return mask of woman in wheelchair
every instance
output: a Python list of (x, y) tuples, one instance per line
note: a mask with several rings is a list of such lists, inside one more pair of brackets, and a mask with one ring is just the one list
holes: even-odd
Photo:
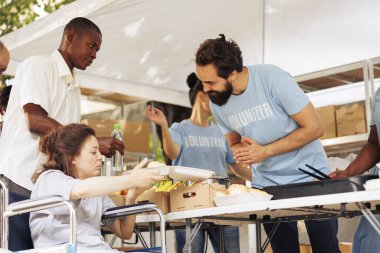
[[(73, 203), (77, 217), (77, 252), (84, 252), (92, 251), (97, 252), (116, 252), (105, 242), (100, 230), (102, 224), (101, 217), (106, 210), (115, 206), (113, 202), (105, 195), (128, 188), (128, 193), (125, 197), (127, 205), (135, 203), (138, 195), (159, 181), (163, 179), (158, 170), (150, 169), (140, 169), (145, 165), (146, 160), (135, 167), (131, 174), (111, 177), (100, 177), (101, 165), (101, 155), (99, 151), (99, 145), (94, 130), (83, 124), (70, 124), (50, 133), (41, 139), (39, 148), (42, 153), (46, 155), (46, 161), (41, 168), (36, 171), (32, 178), (35, 185), (30, 198), (53, 195), (60, 195)], [(31, 213), (30, 218), (30, 226), (33, 242), (35, 248), (49, 247), (69, 242), (69, 213), (66, 207), (58, 207)], [(103, 225), (108, 226), (114, 234), (123, 239), (129, 239), (133, 232), (135, 221), (135, 216), (126, 216), (126, 217), (103, 221)]]

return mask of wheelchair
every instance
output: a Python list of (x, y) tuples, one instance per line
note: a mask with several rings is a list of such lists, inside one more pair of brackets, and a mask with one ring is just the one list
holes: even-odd
[[(67, 253), (76, 253), (77, 231), (77, 226), (75, 210), (70, 202), (65, 200), (62, 196), (52, 196), (29, 199), (13, 203), (8, 206), (8, 201), (9, 191), (6, 182), (0, 177), (0, 188), (2, 196), (2, 202), (0, 208), (0, 212), (2, 220), (0, 246), (0, 252), (8, 252), (8, 232), (9, 234), (8, 220), (10, 217), (31, 212), (65, 205), (69, 209), (70, 215), (70, 239), (68, 243), (62, 245), (38, 249), (28, 249), (16, 252), (31, 253), (42, 253), (46, 252)], [(160, 220), (161, 248), (155, 248), (156, 252), (161, 252), (166, 253), (165, 218), (162, 212), (155, 204), (149, 203), (120, 207), (107, 210), (103, 218), (109, 218), (120, 217), (128, 215), (133, 215), (145, 212), (155, 211), (158, 215)]]

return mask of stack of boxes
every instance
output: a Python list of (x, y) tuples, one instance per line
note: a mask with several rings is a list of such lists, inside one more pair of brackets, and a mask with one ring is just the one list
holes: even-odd
[(317, 109), (321, 118), (324, 128), (324, 134), (320, 139), (325, 139), (352, 135), (365, 133), (367, 132), (367, 128), (365, 112), (365, 107), (363, 103), (355, 103), (339, 106), (334, 105), (322, 107)]

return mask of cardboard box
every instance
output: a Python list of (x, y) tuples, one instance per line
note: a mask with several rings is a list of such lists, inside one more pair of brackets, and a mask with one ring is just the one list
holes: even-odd
[(336, 109), (334, 105), (330, 105), (332, 106), (327, 106), (319, 108), (317, 108), (317, 110), (321, 118), (323, 124), (324, 130), (324, 135), (320, 138), (322, 139), (333, 138), (337, 137), (336, 117), (335, 112)]
[(113, 120), (91, 119), (83, 119), (81, 122), (93, 128), (95, 132), (98, 137), (110, 136), (115, 124), (118, 123), (120, 124), (122, 133), (123, 133), (124, 143), (127, 151), (132, 152), (150, 153), (149, 145), (150, 127), (150, 123), (146, 121), (138, 122), (129, 121), (121, 120)]
[(365, 108), (364, 104), (358, 103), (353, 104), (341, 106), (336, 110), (337, 132), (338, 137), (343, 136), (355, 135), (356, 134), (366, 133), (367, 131), (365, 112)]
[(143, 193), (139, 196), (137, 198), (137, 203), (151, 202), (157, 205), (158, 208), (165, 214), (167, 214), (170, 210), (170, 204), (169, 193), (165, 192), (155, 192), (155, 188), (151, 188)]
[(170, 208), (171, 212), (188, 210), (205, 208), (214, 207), (215, 205), (214, 201), (215, 193), (218, 191), (228, 192), (225, 186), (217, 183), (209, 184), (206, 182), (200, 182), (202, 183), (197, 183), (189, 187), (182, 185), (176, 188), (178, 189), (173, 189), (170, 193)]

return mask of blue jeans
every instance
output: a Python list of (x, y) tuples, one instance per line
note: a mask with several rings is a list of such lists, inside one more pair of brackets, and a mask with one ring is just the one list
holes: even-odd
[[(225, 253), (240, 253), (239, 232), (239, 227), (223, 227), (224, 231), (225, 243)], [(198, 232), (191, 244), (192, 253), (203, 253), (205, 248), (206, 229), (206, 228), (201, 228)], [(219, 247), (220, 235), (220, 227), (216, 226), (211, 227), (213, 228), (207, 228), (209, 236), (211, 243), (215, 253), (221, 252)], [(185, 229), (176, 229), (175, 232), (177, 244), (177, 253), (182, 253), (186, 240), (186, 233)]]
[[(326, 220), (322, 220), (318, 221), (314, 220), (305, 220), (306, 227), (309, 237), (313, 253), (340, 253), (337, 236), (338, 226), (337, 219), (330, 219)], [(286, 223), (281, 223), (276, 232), (271, 242), (271, 246), (274, 253), (299, 253), (300, 251), (299, 245), (297, 223), (295, 222), (288, 222)], [(275, 224), (273, 223), (268, 223), (263, 225), (267, 235), (268, 235)]]
[[(353, 244), (353, 253), (378, 253), (380, 250), (380, 236), (364, 216), (363, 216), (360, 221), (359, 225), (355, 234)], [(378, 221), (380, 221), (380, 215), (375, 215)]]
[[(29, 218), (30, 214), (28, 213), (19, 215), (13, 216), (9, 218), (9, 249), (12, 251), (16, 251), (28, 249), (33, 249), (33, 243), (30, 230), (29, 223)], [(30, 199), (30, 196), (28, 196), (16, 193), (10, 192), (9, 195), (9, 204), (23, 200)]]

